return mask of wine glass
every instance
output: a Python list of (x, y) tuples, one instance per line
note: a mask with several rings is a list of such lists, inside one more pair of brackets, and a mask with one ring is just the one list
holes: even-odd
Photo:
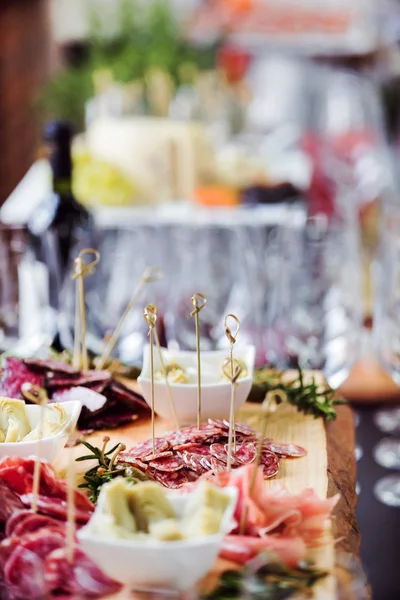
[[(93, 274), (85, 278), (85, 289), (87, 332), (87, 347), (97, 355), (101, 355), (110, 336), (114, 331), (146, 268), (151, 267), (159, 267), (163, 253), (161, 234), (154, 232), (154, 226), (146, 223), (122, 226), (104, 225), (96, 229), (96, 248), (100, 253), (101, 259)], [(161, 315), (164, 309), (162, 281), (148, 284), (138, 301), (127, 316), (113, 353), (125, 363), (139, 365), (141, 361), (143, 347), (146, 341), (147, 327), (142, 315), (144, 306), (149, 303), (157, 304)], [(62, 292), (62, 310), (60, 318), (63, 345), (68, 348), (73, 348), (73, 329), (75, 306), (75, 282), (67, 281)], [(71, 258), (71, 263), (78, 253), (73, 252)]]
[(267, 337), (267, 360), (283, 369), (297, 367), (322, 370), (329, 384), (334, 388), (339, 387), (347, 377), (351, 368), (358, 356), (362, 321), (361, 296), (359, 277), (359, 261), (357, 229), (353, 219), (318, 214), (307, 219), (303, 228), (296, 229), (285, 226), (281, 232), (281, 257), (278, 275), (267, 317), (268, 324)]
[[(381, 363), (389, 373), (396, 384), (400, 386), (400, 323), (399, 319), (400, 301), (400, 270), (398, 262), (400, 258), (400, 211), (390, 206), (385, 210), (382, 220), (382, 235), (378, 260), (375, 266), (377, 297), (374, 318), (374, 338), (376, 350)], [(386, 437), (378, 443), (374, 450), (374, 459), (381, 465), (387, 468), (400, 469), (400, 439)], [(378, 482), (374, 492), (382, 502), (392, 505), (400, 505), (400, 475), (393, 475)], [(396, 407), (391, 409), (384, 409), (377, 412), (374, 417), (374, 421), (383, 432), (397, 434), (400, 429), (400, 409)]]

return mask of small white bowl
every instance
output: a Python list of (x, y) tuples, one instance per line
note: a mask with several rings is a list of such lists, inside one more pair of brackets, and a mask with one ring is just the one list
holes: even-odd
[[(81, 410), (81, 403), (77, 401), (66, 401), (61, 404), (70, 418), (63, 428), (55, 435), (42, 438), (40, 452), (42, 458), (49, 462), (53, 462), (61, 450), (65, 447), (71, 428), (76, 426)], [(9, 443), (0, 443), (0, 457), (9, 456), (18, 456), (24, 458), (37, 455), (38, 444), (38, 440), (33, 441), (25, 441)], [(27, 416), (32, 430), (39, 424), (40, 414), (40, 406), (34, 405), (26, 405)]]
[[(94, 534), (90, 528), (90, 522), (77, 532), (78, 539), (86, 554), (111, 578), (127, 586), (131, 589), (181, 591), (190, 589), (211, 569), (218, 555), (224, 536), (232, 530), (233, 524), (233, 517), (237, 500), (237, 489), (232, 487), (223, 489), (230, 497), (230, 502), (224, 514), (219, 533), (214, 535), (196, 539), (176, 541), (138, 540), (114, 540)], [(167, 495), (178, 517), (182, 515), (184, 507), (191, 494), (181, 494), (171, 491)]]
[[(202, 392), (201, 396), (203, 421), (209, 418), (220, 419), (229, 419), (231, 396), (231, 383), (222, 378), (222, 366), (229, 354), (228, 350), (217, 351), (206, 351), (201, 353), (201, 362)], [(195, 423), (197, 419), (197, 353), (192, 351), (181, 351), (173, 352), (167, 349), (162, 349), (163, 360), (165, 365), (175, 362), (184, 368), (190, 375), (192, 383), (169, 383), (180, 425), (187, 425)], [(234, 358), (241, 359), (246, 362), (248, 372), (247, 376), (238, 379), (235, 394), (235, 412), (239, 410), (246, 400), (250, 392), (252, 384), (256, 349), (251, 345), (243, 347), (234, 347)], [(174, 421), (167, 388), (164, 380), (155, 380), (155, 387), (154, 398), (155, 412), (161, 417), (169, 421)], [(139, 387), (147, 404), (151, 405), (150, 348), (148, 344), (144, 349), (143, 368), (138, 380)], [(159, 354), (155, 347), (154, 354), (154, 368), (155, 372), (161, 369)]]

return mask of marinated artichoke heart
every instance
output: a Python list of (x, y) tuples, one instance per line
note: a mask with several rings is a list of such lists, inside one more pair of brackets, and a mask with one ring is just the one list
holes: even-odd
[[(238, 378), (239, 379), (243, 378), (248, 376), (248, 370), (247, 363), (242, 359), (233, 358), (235, 359), (233, 360), (234, 366), (234, 370), (238, 365), (241, 367), (241, 371)], [(230, 380), (230, 376), (229, 378), (224, 371), (223, 369), (222, 371), (222, 378), (226, 380)], [(231, 359), (227, 357), (226, 361)]]
[(182, 521), (182, 528), (186, 538), (190, 538), (201, 537), (215, 534), (219, 532), (224, 513), (228, 506), (230, 501), (229, 496), (222, 490), (205, 481), (201, 481), (198, 485), (186, 504)]
[[(169, 383), (177, 383), (186, 384), (191, 383), (183, 367), (174, 362), (170, 362), (165, 368), (167, 373), (167, 379)], [(155, 375), (155, 379), (165, 381), (165, 376), (163, 370), (158, 370)]]
[(42, 431), (42, 435), (40, 435), (40, 423), (32, 431), (28, 418), (24, 401), (15, 399), (0, 398), (0, 443), (11, 443), (23, 441), (35, 441), (41, 438), (50, 437), (56, 435), (65, 425), (68, 421), (69, 417), (64, 408), (58, 404), (53, 404), (45, 408), (45, 414)]
[(0, 400), (0, 429), (3, 435), (0, 439), (4, 436), (4, 442), (16, 442), (20, 441), (30, 432), (31, 428), (26, 412), (25, 402), (21, 400), (6, 398), (2, 397)]
[(94, 534), (102, 537), (106, 536), (115, 539), (132, 539), (155, 540), (169, 542), (212, 535), (219, 532), (224, 513), (230, 501), (229, 496), (223, 491), (206, 482), (201, 482), (187, 502), (182, 516), (178, 517), (163, 488), (157, 483), (149, 481), (138, 483), (134, 485), (122, 477), (118, 477), (103, 485), (99, 497), (96, 509), (87, 527)]
[[(59, 404), (52, 404), (45, 407), (45, 415), (43, 424), (42, 435), (43, 438), (57, 435), (64, 427), (68, 421), (69, 417), (64, 408)], [(24, 437), (23, 441), (35, 441), (40, 439), (40, 423)]]

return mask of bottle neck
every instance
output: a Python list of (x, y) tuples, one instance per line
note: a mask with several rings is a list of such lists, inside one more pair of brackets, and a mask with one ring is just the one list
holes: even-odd
[(53, 187), (54, 192), (60, 194), (71, 194), (72, 170), (72, 162), (70, 148), (69, 146), (53, 146), (50, 150), (49, 155), (49, 159), (52, 171)]

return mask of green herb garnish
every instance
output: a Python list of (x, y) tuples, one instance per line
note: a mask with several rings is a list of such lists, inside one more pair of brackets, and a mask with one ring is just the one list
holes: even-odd
[(119, 443), (106, 452), (107, 445), (110, 439), (107, 435), (103, 439), (103, 444), (102, 448), (97, 448), (86, 441), (80, 442), (92, 453), (77, 458), (76, 461), (80, 462), (88, 460), (96, 460), (97, 464), (87, 471), (84, 476), (85, 483), (80, 484), (78, 487), (90, 490), (90, 500), (96, 504), (102, 486), (117, 476), (123, 476), (133, 484), (143, 481), (148, 479), (143, 472), (125, 463), (114, 464), (121, 451), (125, 450), (125, 445)]
[(311, 594), (312, 589), (316, 583), (327, 576), (328, 572), (319, 570), (311, 563), (301, 562), (294, 568), (290, 568), (281, 563), (273, 553), (263, 553), (248, 563), (245, 568), (240, 571), (230, 570), (223, 573), (220, 578), (217, 588), (202, 598), (209, 600), (221, 600), (245, 597), (249, 600), (284, 600), (297, 593), (303, 597)]
[(296, 378), (288, 381), (284, 378), (285, 372), (267, 366), (255, 371), (253, 382), (253, 388), (249, 401), (262, 402), (267, 392), (273, 390), (281, 390), (285, 395), (288, 402), (296, 407), (301, 412), (312, 415), (316, 418), (321, 417), (329, 422), (337, 418), (335, 406), (347, 403), (344, 399), (335, 398), (335, 391), (326, 383), (322, 384), (316, 382), (314, 377), (309, 378), (306, 384), (302, 369), (298, 366), (298, 374)]

